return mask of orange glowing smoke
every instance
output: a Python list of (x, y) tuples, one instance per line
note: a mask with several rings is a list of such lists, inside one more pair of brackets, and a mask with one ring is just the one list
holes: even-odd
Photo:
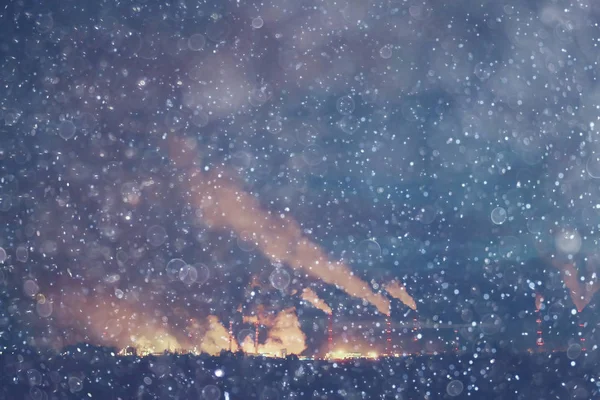
[[(138, 354), (159, 353), (165, 351), (201, 352), (217, 355), (221, 350), (229, 350), (229, 333), (216, 316), (210, 316), (200, 319), (193, 318), (182, 308), (174, 308), (174, 313), (188, 322), (185, 327), (179, 328), (157, 308), (152, 310), (140, 308), (138, 301), (127, 295), (118, 300), (104, 295), (86, 295), (77, 291), (73, 291), (60, 295), (60, 306), (56, 308), (55, 316), (61, 326), (79, 326), (84, 334), (65, 339), (58, 347), (79, 342), (90, 342), (121, 348), (132, 346), (138, 350)], [(239, 347), (234, 340), (231, 345), (234, 352)]]
[[(189, 350), (195, 349), (208, 354), (215, 355), (219, 354), (223, 350), (229, 350), (229, 332), (216, 316), (211, 315), (201, 322), (192, 318), (186, 330), (192, 338), (184, 349)], [(238, 345), (234, 338), (232, 338), (231, 348), (233, 352), (238, 351)]]
[[(205, 335), (202, 341), (201, 350), (210, 354), (216, 354), (225, 349), (229, 349), (229, 332), (216, 316), (207, 316), (208, 327)], [(234, 352), (238, 350), (238, 344), (232, 336), (231, 350)]]
[(540, 311), (542, 303), (544, 302), (544, 299), (542, 295), (538, 293), (536, 293), (535, 303), (536, 311)]
[(251, 288), (262, 288), (263, 285), (262, 284), (258, 275), (253, 275), (249, 286)]
[[(299, 355), (306, 349), (305, 340), (305, 336), (301, 329), (294, 306), (278, 313), (273, 322), (272, 328), (268, 332), (268, 338), (264, 344), (259, 344), (258, 349), (258, 354), (266, 354), (274, 356), (280, 356), (284, 350), (288, 354), (294, 354)], [(247, 336), (241, 346), (245, 353), (254, 353), (254, 342), (252, 336)]]
[(391, 296), (399, 300), (404, 304), (413, 310), (417, 309), (416, 303), (412, 296), (409, 295), (405, 288), (403, 284), (395, 280), (394, 280), (384, 286), (387, 293)]
[(246, 323), (253, 324), (258, 323), (259, 319), (258, 316), (254, 315), (249, 315), (251, 316), (243, 316), (243, 322)]
[(256, 309), (252, 315), (243, 316), (243, 322), (250, 324), (255, 324), (257, 323), (264, 326), (269, 327), (273, 326), (275, 321), (275, 314), (266, 311), (265, 307), (262, 305), (257, 305)]
[(560, 271), (565, 285), (568, 289), (572, 300), (578, 311), (581, 312), (589, 303), (592, 299), (594, 295), (600, 288), (600, 282), (597, 274), (594, 270), (598, 265), (599, 260), (594, 257), (587, 262), (587, 269), (591, 274), (591, 278), (582, 284), (579, 278), (579, 273), (574, 263), (563, 263), (556, 260), (552, 260), (552, 264)]
[(305, 301), (311, 303), (314, 307), (320, 310), (329, 315), (333, 314), (332, 313), (332, 309), (321, 299), (317, 295), (312, 289), (308, 288), (304, 288), (301, 297)]
[(145, 350), (149, 352), (161, 352), (167, 350), (181, 349), (190, 346), (183, 337), (173, 333), (166, 317), (157, 313), (143, 312), (137, 309), (135, 303), (131, 302), (126, 299), (116, 300), (99, 296), (87, 296), (80, 292), (75, 291), (61, 296), (60, 300), (61, 306), (57, 308), (56, 316), (59, 323), (65, 326), (71, 326), (78, 325), (85, 334), (85, 337), (74, 337), (66, 341), (74, 343), (89, 341), (103, 345), (120, 347), (132, 346), (140, 350)]
[(285, 213), (278, 214), (262, 209), (257, 199), (244, 191), (223, 171), (214, 171), (205, 173), (197, 166), (198, 152), (196, 148), (197, 144), (194, 140), (173, 139), (170, 148), (170, 156), (175, 165), (185, 169), (183, 178), (186, 183), (186, 194), (191, 202), (202, 214), (203, 221), (211, 228), (233, 230), (239, 235), (251, 233), (256, 240), (256, 244), (263, 254), (273, 262), (284, 263), (295, 269), (300, 269), (309, 275), (320, 279), (326, 283), (335, 285), (350, 295), (364, 300), (372, 304), (383, 314), (389, 315), (389, 300), (380, 294), (372, 291), (367, 283), (353, 274), (349, 267), (342, 263), (332, 263), (320, 247), (305, 237), (299, 224)]

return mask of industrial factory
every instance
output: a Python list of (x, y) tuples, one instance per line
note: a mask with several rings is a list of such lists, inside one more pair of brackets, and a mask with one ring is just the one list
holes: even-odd
[[(118, 353), (124, 356), (141, 356), (171, 354), (196, 354), (207, 353), (215, 355), (223, 351), (227, 351), (231, 353), (242, 353), (246, 355), (273, 358), (284, 358), (290, 355), (296, 355), (299, 359), (308, 360), (316, 359), (339, 361), (355, 359), (377, 359), (383, 357), (400, 357), (406, 354), (393, 346), (393, 336), (406, 338), (406, 333), (399, 333), (394, 330), (389, 316), (385, 316), (384, 334), (379, 352), (366, 345), (358, 347), (347, 343), (335, 343), (336, 332), (346, 331), (340, 327), (336, 328), (334, 321), (334, 314), (330, 308), (325, 308), (327, 319), (326, 327), (327, 339), (327, 348), (317, 358), (305, 355), (304, 335), (300, 329), (298, 320), (294, 308), (280, 311), (276, 316), (268, 316), (258, 312), (254, 315), (242, 317), (244, 326), (252, 325), (252, 329), (245, 328), (241, 331), (246, 334), (238, 343), (234, 329), (234, 321), (229, 321), (227, 331), (218, 321), (213, 320), (213, 329), (222, 336), (211, 339), (220, 341), (219, 351), (211, 351), (202, 345), (185, 348), (178, 347), (178, 344), (169, 342), (156, 346), (149, 343), (144, 346), (128, 345)], [(419, 336), (418, 321), (415, 313), (411, 329), (404, 328), (404, 332), (408, 332), (411, 341), (417, 341)], [(266, 333), (266, 340), (260, 341), (261, 333)], [(302, 298), (308, 298), (311, 293), (307, 291)], [(189, 326), (194, 326), (193, 321)]]
[[(173, 337), (141, 341), (127, 345), (118, 354), (126, 356), (140, 356), (170, 354), (206, 354), (217, 355), (224, 351), (251, 356), (274, 358), (284, 358), (293, 355), (303, 360), (318, 359), (332, 361), (340, 361), (360, 359), (377, 359), (387, 357), (402, 357), (407, 355), (450, 351), (457, 354), (467, 349), (461, 330), (478, 325), (473, 321), (466, 327), (451, 323), (423, 325), (418, 318), (416, 303), (400, 282), (393, 281), (383, 287), (390, 296), (401, 301), (404, 312), (392, 318), (391, 308), (368, 327), (363, 323), (356, 325), (351, 321), (335, 319), (333, 309), (310, 288), (305, 288), (299, 293), (301, 300), (323, 312), (327, 318), (321, 321), (327, 337), (326, 347), (308, 356), (305, 338), (294, 306), (276, 312), (268, 312), (263, 305), (252, 306), (250, 315), (246, 315), (241, 307), (237, 319), (228, 320), (228, 329), (214, 316), (209, 316), (207, 324), (192, 318), (185, 329), (187, 342), (179, 342)], [(545, 352), (543, 313), (545, 299), (538, 293), (535, 298), (536, 333), (533, 346), (537, 352)], [(451, 332), (444, 344), (434, 344), (423, 339), (423, 328), (446, 329)], [(368, 329), (370, 338), (367, 342), (365, 336), (357, 333), (357, 329)], [(577, 339), (585, 352), (585, 336), (580, 332)], [(578, 323), (581, 332), (585, 323)]]
[[(282, 358), (292, 355), (302, 359), (318, 359), (336, 361), (359, 359), (376, 359), (384, 357), (401, 357), (411, 353), (426, 351), (417, 343), (422, 337), (420, 324), (416, 310), (416, 303), (399, 281), (392, 281), (384, 286), (386, 293), (391, 297), (401, 302), (404, 312), (392, 320), (391, 307), (388, 305), (380, 319), (374, 319), (372, 327), (361, 325), (355, 326), (353, 322), (337, 320), (331, 307), (310, 288), (306, 287), (298, 295), (305, 305), (310, 305), (324, 313), (326, 317), (323, 321), (324, 330), (327, 336), (326, 347), (312, 357), (306, 354), (305, 334), (301, 329), (295, 307), (289, 307), (276, 313), (268, 312), (263, 305), (251, 305), (248, 315), (242, 306), (238, 308), (238, 318), (228, 320), (228, 329), (214, 316), (210, 316), (208, 325), (192, 318), (185, 329), (188, 346), (183, 346), (174, 339), (148, 340), (142, 345), (130, 344), (121, 351), (121, 355), (158, 355), (166, 353), (185, 353), (198, 354), (205, 353), (216, 355), (223, 351), (261, 357)], [(367, 328), (371, 337), (369, 343), (364, 341), (364, 335), (356, 332)], [(253, 279), (250, 289), (257, 290), (260, 283)], [(459, 339), (457, 331), (453, 345), (458, 348)]]

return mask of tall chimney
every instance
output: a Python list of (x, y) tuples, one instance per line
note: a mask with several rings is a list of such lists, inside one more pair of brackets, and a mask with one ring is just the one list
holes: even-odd
[(255, 322), (255, 338), (254, 342), (255, 354), (258, 354), (258, 342), (259, 330), (259, 326), (258, 322), (259, 321)]
[(333, 316), (331, 312), (329, 315), (328, 313), (328, 351), (329, 355), (331, 355), (333, 351)]
[(233, 334), (233, 323), (230, 319), (229, 326), (229, 352), (232, 352), (232, 348)]
[(542, 352), (544, 344), (542, 326), (541, 310), (538, 307), (536, 310), (537, 320), (536, 318), (537, 328), (537, 338), (536, 343)]
[(387, 356), (391, 356), (392, 352), (392, 346), (391, 341), (392, 343), (391, 330), (391, 323), (389, 315), (386, 319), (386, 326), (387, 324), (386, 331), (387, 340), (386, 347), (386, 354)]
[(543, 351), (544, 342), (543, 337), (543, 327), (542, 322), (541, 309), (544, 299), (540, 293), (536, 293), (535, 301), (536, 319), (537, 329), (536, 334), (537, 332), (536, 344), (539, 348), (540, 351)]
[(454, 340), (454, 347), (453, 349), (455, 353), (458, 353), (460, 350), (459, 333), (458, 329), (455, 329), (454, 332), (455, 337)]
[(585, 352), (586, 350), (586, 346), (584, 334), (585, 323), (583, 322), (581, 317), (581, 313), (579, 313), (578, 316), (578, 325), (579, 327), (578, 332), (581, 348), (581, 350)]
[(414, 341), (418, 341), (418, 320), (416, 312), (415, 313), (413, 319), (413, 329), (412, 329), (414, 337), (413, 338)]

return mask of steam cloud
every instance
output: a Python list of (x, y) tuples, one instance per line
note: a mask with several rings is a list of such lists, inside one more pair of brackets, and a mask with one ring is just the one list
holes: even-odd
[(332, 313), (332, 309), (321, 299), (318, 296), (312, 289), (308, 288), (304, 288), (301, 297), (304, 300), (312, 304), (316, 308), (324, 312), (329, 315), (333, 314)]
[(405, 288), (403, 284), (395, 280), (394, 280), (384, 286), (385, 290), (391, 296), (399, 300), (404, 304), (413, 310), (417, 309), (416, 303), (412, 296), (409, 295)]
[(187, 185), (187, 194), (192, 204), (201, 211), (203, 221), (212, 228), (231, 229), (239, 235), (250, 232), (256, 240), (257, 247), (273, 262), (282, 262), (297, 270), (302, 270), (309, 275), (320, 279), (326, 283), (335, 285), (350, 295), (364, 300), (375, 306), (381, 314), (389, 315), (390, 301), (380, 294), (372, 291), (368, 284), (354, 274), (346, 264), (330, 262), (320, 247), (304, 237), (298, 223), (283, 213), (276, 216), (271, 212), (262, 209), (256, 198), (240, 189), (222, 170), (204, 174), (195, 164), (198, 157), (195, 141), (174, 139), (171, 143), (170, 152), (172, 161), (180, 168), (185, 168), (185, 178)]

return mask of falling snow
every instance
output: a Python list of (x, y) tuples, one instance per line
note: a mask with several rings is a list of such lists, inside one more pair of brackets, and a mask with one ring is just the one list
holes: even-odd
[(0, 330), (0, 398), (235, 399), (403, 399), (498, 398), (591, 399), (600, 396), (598, 307), (600, 303), (600, 143), (597, 71), (600, 58), (600, 4), (590, 0), (482, 0), (446, 1), (439, 0), (175, 1), (34, 2), (10, 0), (0, 11)]

